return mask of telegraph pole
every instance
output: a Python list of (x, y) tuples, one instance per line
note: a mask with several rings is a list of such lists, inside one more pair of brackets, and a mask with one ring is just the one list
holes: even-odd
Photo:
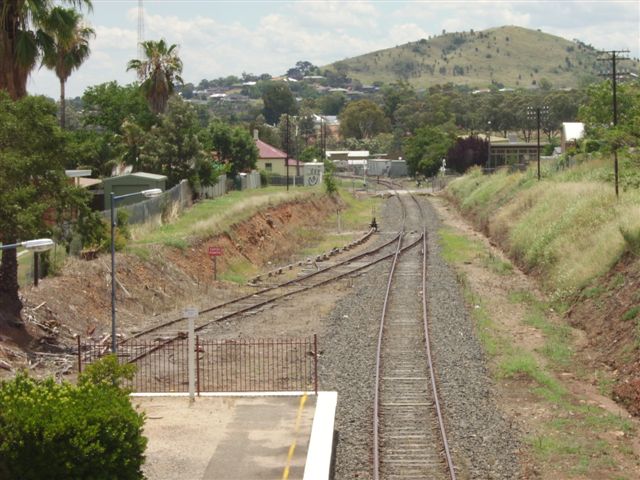
[(541, 178), (540, 161), (540, 136), (541, 116), (547, 116), (549, 111), (549, 107), (545, 105), (546, 106), (532, 107), (527, 107), (527, 117), (530, 119), (535, 119), (537, 127), (537, 178), (539, 182)]
[[(618, 118), (617, 113), (617, 79), (618, 75), (617, 68), (617, 60), (625, 60), (629, 58), (625, 57), (619, 57), (618, 54), (625, 54), (629, 53), (629, 50), (613, 50), (609, 51), (604, 51), (601, 53), (608, 55), (607, 57), (599, 58), (600, 61), (611, 61), (612, 67), (611, 73), (612, 83), (613, 120), (614, 129), (617, 125)], [(617, 150), (617, 145), (613, 144), (614, 158), (614, 173), (616, 198), (619, 198), (619, 172)], [(610, 72), (603, 72), (603, 75), (608, 75)], [(623, 74), (627, 72), (619, 72)]]
[(285, 158), (286, 166), (286, 189), (288, 192), (289, 188), (289, 114), (286, 114), (286, 125), (285, 142), (285, 146), (286, 160)]

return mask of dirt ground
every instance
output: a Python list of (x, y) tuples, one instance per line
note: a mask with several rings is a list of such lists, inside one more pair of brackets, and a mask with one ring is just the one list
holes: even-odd
[[(252, 291), (254, 287), (212, 280), (210, 261), (205, 252), (208, 246), (223, 246), (226, 254), (217, 266), (222, 272), (230, 262), (242, 260), (252, 264), (255, 273), (298, 258), (290, 252), (300, 251), (308, 237), (300, 237), (300, 228), (317, 228), (318, 235), (334, 226), (312, 224), (312, 219), (325, 218), (336, 210), (329, 202), (313, 201), (305, 204), (282, 206), (260, 213), (222, 237), (213, 238), (183, 250), (162, 246), (152, 247), (148, 255), (118, 254), (118, 323), (125, 335), (154, 323), (188, 305), (204, 306)], [(638, 413), (638, 385), (633, 379), (640, 365), (625, 360), (632, 359), (619, 338), (631, 334), (632, 321), (612, 330), (603, 319), (602, 311), (622, 313), (636, 296), (640, 272), (636, 259), (624, 259), (608, 277), (594, 287), (605, 291), (603, 295), (585, 298), (570, 310), (569, 317), (576, 327), (571, 330), (574, 354), (572, 365), (561, 371), (552, 368), (556, 377), (571, 393), (571, 401), (578, 405), (589, 405), (626, 420), (633, 426), (629, 431), (599, 429), (596, 434), (580, 423), (573, 433), (576, 438), (593, 436), (610, 451), (608, 458), (591, 459), (598, 467), (587, 473), (563, 460), (534, 453), (534, 447), (520, 453), (527, 463), (527, 478), (627, 479), (640, 478), (640, 446), (634, 433), (640, 426), (624, 408), (602, 393), (602, 384), (612, 384), (624, 374), (630, 381), (618, 383), (613, 393), (626, 400), (630, 411)], [(109, 256), (104, 255), (93, 261), (71, 260), (59, 277), (43, 279), (38, 288), (28, 288), (23, 291), (25, 331), (0, 329), (0, 378), (11, 375), (19, 368), (30, 366), (34, 375), (73, 372), (76, 358), (58, 354), (74, 343), (76, 334), (97, 340), (108, 340), (110, 312)], [(545, 334), (524, 322), (526, 313), (522, 304), (509, 301), (510, 293), (524, 290), (543, 300), (534, 280), (515, 268), (511, 275), (498, 275), (476, 260), (459, 266), (468, 286), (482, 302), (501, 335), (510, 339), (515, 347), (532, 354), (544, 366), (548, 361), (540, 352), (545, 342)], [(318, 332), (322, 327), (321, 319), (339, 297), (350, 294), (351, 284), (346, 280), (331, 289), (319, 289), (314, 295), (284, 304), (285, 315), (271, 314), (268, 308), (264, 315), (243, 318), (243, 335), (260, 337), (285, 335), (300, 336)], [(496, 388), (500, 404), (529, 442), (542, 434), (544, 426), (555, 423), (566, 425), (577, 413), (560, 414), (554, 406), (536, 394), (528, 378), (498, 378)], [(432, 198), (443, 221), (457, 231), (480, 242), (497, 258), (508, 260), (441, 198)], [(218, 325), (215, 336), (238, 335), (235, 320)], [(550, 322), (562, 323), (563, 319), (548, 311)], [(304, 322), (293, 321), (300, 318), (301, 309), (305, 311)], [(602, 285), (616, 285), (607, 290)], [(625, 280), (620, 289), (620, 276)], [(601, 346), (610, 344), (610, 351)]]
[[(124, 336), (158, 323), (164, 318), (173, 318), (186, 306), (206, 307), (254, 291), (255, 287), (222, 281), (214, 281), (212, 263), (207, 254), (208, 246), (221, 246), (225, 254), (217, 262), (218, 273), (223, 274), (231, 264), (244, 264), (249, 275), (296, 258), (294, 254), (322, 235), (324, 227), (323, 219), (335, 212), (336, 204), (323, 197), (313, 197), (306, 202), (282, 204), (260, 212), (248, 220), (233, 226), (226, 234), (194, 243), (185, 250), (161, 245), (150, 246), (144, 255), (133, 253), (116, 253), (118, 332)], [(43, 279), (38, 286), (22, 289), (24, 330), (0, 326), (0, 378), (12, 375), (18, 368), (29, 368), (34, 376), (53, 374), (61, 376), (75, 371), (75, 357), (64, 353), (76, 343), (76, 334), (82, 339), (109, 343), (111, 313), (110, 258), (107, 253), (94, 260), (70, 259), (60, 275)]]
[[(545, 343), (544, 333), (525, 322), (526, 311), (522, 304), (509, 301), (510, 292), (528, 292), (541, 301), (545, 297), (537, 287), (535, 280), (514, 267), (510, 275), (501, 275), (491, 270), (479, 258), (457, 266), (474, 297), (480, 299), (484, 308), (493, 322), (499, 335), (510, 340), (516, 350), (533, 355), (537, 361), (553, 372), (557, 379), (571, 394), (570, 403), (590, 406), (624, 419), (633, 425), (631, 432), (638, 432), (640, 423), (622, 406), (600, 393), (594, 372), (611, 371), (603, 362), (603, 354), (589, 340), (595, 333), (576, 328), (571, 329), (572, 347), (576, 354), (571, 364), (559, 372), (541, 353)], [(496, 387), (501, 406), (528, 440), (551, 434), (546, 425), (559, 425), (558, 435), (568, 433), (561, 425), (571, 425), (569, 434), (584, 438), (594, 437), (609, 454), (607, 459), (596, 458), (590, 459), (590, 472), (582, 472), (579, 464), (571, 464), (567, 457), (541, 454), (534, 455), (533, 449), (521, 453), (526, 464), (527, 478), (629, 479), (640, 478), (640, 443), (636, 434), (618, 430), (594, 431), (580, 422), (571, 423), (556, 406), (535, 393), (534, 383), (528, 378), (502, 378), (498, 376)], [(507, 258), (481, 234), (473, 229), (445, 199), (434, 197), (433, 202), (442, 221), (457, 233), (482, 243), (490, 254), (508, 263)], [(560, 324), (565, 321), (551, 310), (545, 313), (549, 322)], [(495, 358), (491, 366), (493, 373), (497, 374), (498, 368)], [(581, 415), (569, 410), (568, 417)], [(471, 304), (469, 308), (478, 308)]]

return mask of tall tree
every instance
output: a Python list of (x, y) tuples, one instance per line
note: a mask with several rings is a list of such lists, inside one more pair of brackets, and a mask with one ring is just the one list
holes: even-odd
[[(53, 40), (43, 27), (43, 23), (45, 22), (54, 6), (54, 0), (0, 0), (0, 90), (6, 90), (13, 99), (21, 98), (27, 94), (26, 85), (29, 74), (34, 69), (42, 55), (44, 50), (53, 44)], [(90, 0), (61, 0), (65, 3), (77, 7), (87, 6), (90, 10), (92, 5)]]
[(135, 70), (141, 82), (141, 86), (152, 111), (157, 114), (165, 111), (169, 97), (174, 91), (174, 82), (184, 83), (180, 76), (183, 66), (182, 62), (177, 53), (177, 45), (168, 46), (164, 39), (157, 41), (148, 41), (142, 42), (145, 58), (144, 60), (135, 59), (128, 61), (127, 70)]
[(165, 175), (169, 178), (167, 187), (172, 187), (184, 179), (188, 179), (195, 188), (201, 185), (209, 185), (215, 182), (216, 178), (212, 163), (206, 156), (198, 137), (200, 129), (197, 114), (192, 106), (175, 95), (169, 100), (166, 114), (160, 116), (160, 124), (151, 128), (144, 138), (139, 154), (139, 161), (138, 166), (148, 172)]
[(258, 156), (258, 149), (251, 135), (246, 129), (239, 126), (232, 127), (225, 123), (219, 121), (215, 121), (209, 124), (208, 128), (201, 132), (200, 138), (205, 149), (209, 151), (215, 152), (215, 156), (219, 162), (229, 165), (229, 172), (233, 176), (240, 172), (245, 172), (255, 168)]
[(296, 101), (291, 91), (286, 83), (282, 82), (267, 82), (263, 88), (262, 99), (264, 104), (264, 108), (263, 112), (266, 122), (273, 125), (277, 123), (281, 115), (286, 114), (293, 114), (297, 113), (297, 108)]
[(378, 105), (367, 99), (350, 102), (340, 115), (340, 132), (344, 138), (353, 137), (357, 139), (363, 139), (370, 138), (389, 129), (389, 123), (385, 116), (383, 111)]
[(74, 9), (67, 9), (60, 7), (54, 7), (44, 22), (45, 28), (54, 41), (53, 45), (49, 45), (44, 49), (43, 65), (54, 71), (60, 82), (60, 127), (65, 128), (65, 84), (72, 72), (80, 67), (90, 55), (89, 39), (95, 36), (95, 31), (84, 24), (82, 15)]
[[(64, 213), (71, 211), (71, 207), (82, 203), (81, 192), (70, 185), (64, 171), (64, 162), (67, 156), (66, 137), (58, 126), (55, 117), (55, 104), (42, 97), (27, 97), (13, 101), (6, 92), (0, 92), (0, 188), (0, 243), (11, 244), (52, 234), (52, 225), (45, 222), (45, 213), (49, 219), (55, 212), (55, 219), (61, 223), (64, 219)], [(2, 261), (0, 265), (0, 323), (8, 323), (19, 319), (22, 304), (18, 294), (17, 267), (17, 254), (15, 249), (2, 250)]]

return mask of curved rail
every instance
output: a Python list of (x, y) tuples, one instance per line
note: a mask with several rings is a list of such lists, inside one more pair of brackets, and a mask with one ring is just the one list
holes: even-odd
[[(394, 338), (390, 330), (394, 327), (393, 323), (388, 327), (385, 321), (389, 313), (389, 305), (399, 258), (406, 249), (401, 248), (401, 237), (389, 273), (382, 311), (376, 353), (376, 363), (373, 418), (373, 479), (380, 479), (382, 460), (381, 461), (382, 443), (390, 443), (381, 441), (381, 412), (383, 385), (382, 381), (385, 380), (393, 386), (385, 389), (387, 398), (396, 385), (400, 388), (401, 394), (412, 398), (414, 403), (408, 402), (398, 406), (393, 403), (385, 403), (385, 407), (391, 419), (402, 418), (401, 422), (407, 422), (407, 417), (412, 418), (408, 411), (422, 413), (430, 404), (428, 400), (422, 376), (412, 375), (413, 378), (402, 378), (397, 375), (393, 378), (382, 377), (384, 362), (383, 345), (387, 337)], [(456, 480), (456, 475), (449, 447), (437, 390), (435, 374), (432, 361), (428, 324), (426, 293), (427, 265), (427, 232), (423, 224), (420, 238), (422, 245), (422, 263), (420, 272), (422, 287), (422, 327), (415, 323), (409, 324), (405, 321), (395, 321), (396, 338), (401, 338), (410, 329), (424, 329), (425, 350), (427, 370), (422, 367), (417, 367), (411, 371), (428, 372), (435, 411), (427, 415), (435, 417), (444, 454), (448, 475), (451, 480)], [(423, 452), (418, 442), (427, 442), (429, 431), (422, 436), (420, 427), (412, 425), (412, 431), (391, 432), (408, 441), (419, 454), (408, 453), (409, 460), (401, 459), (397, 452), (391, 453), (387, 450), (385, 454), (387, 458), (386, 469), (394, 462), (410, 470), (436, 468), (441, 472), (442, 467), (433, 467), (430, 458), (439, 456), (434, 447), (430, 453)], [(420, 213), (420, 217), (425, 218), (421, 206), (415, 197), (410, 195)], [(397, 353), (386, 360), (391, 364), (399, 361)], [(391, 371), (400, 371), (407, 367), (389, 365)], [(419, 363), (418, 359), (407, 359), (403, 356), (402, 361), (414, 361)], [(394, 421), (386, 418), (387, 428)], [(394, 409), (400, 411), (400, 417), (394, 415)], [(425, 425), (424, 430), (432, 430)], [(399, 342), (405, 348), (405, 343)], [(388, 459), (394, 457), (393, 461)], [(396, 340), (396, 350), (398, 345)]]

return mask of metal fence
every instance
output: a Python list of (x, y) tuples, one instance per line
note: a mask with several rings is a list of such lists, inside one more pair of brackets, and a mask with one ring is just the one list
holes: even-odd
[[(269, 185), (282, 186), (287, 186), (287, 177), (280, 175), (272, 174), (267, 176), (267, 182)], [(294, 186), (304, 186), (304, 176), (297, 176), (293, 174), (289, 176), (289, 185)]]
[[(253, 392), (276, 391), (317, 391), (317, 336), (298, 339), (237, 339), (217, 340), (196, 338), (195, 347), (195, 382), (197, 392)], [(134, 363), (138, 369), (132, 381), (124, 384), (135, 392), (189, 392), (188, 363), (188, 342), (186, 337), (178, 339), (158, 348), (159, 343), (154, 341), (129, 341), (118, 346), (118, 356), (120, 363)], [(108, 345), (103, 343), (78, 341), (78, 370), (82, 371), (84, 366), (111, 352)]]
[[(133, 204), (118, 206), (118, 210), (122, 210), (126, 211), (128, 215), (127, 220), (129, 224), (144, 224), (154, 222), (159, 223), (168, 221), (176, 216), (192, 203), (192, 191), (187, 180), (183, 180), (181, 183), (155, 197)], [(104, 218), (110, 219), (111, 210), (102, 211)]]

